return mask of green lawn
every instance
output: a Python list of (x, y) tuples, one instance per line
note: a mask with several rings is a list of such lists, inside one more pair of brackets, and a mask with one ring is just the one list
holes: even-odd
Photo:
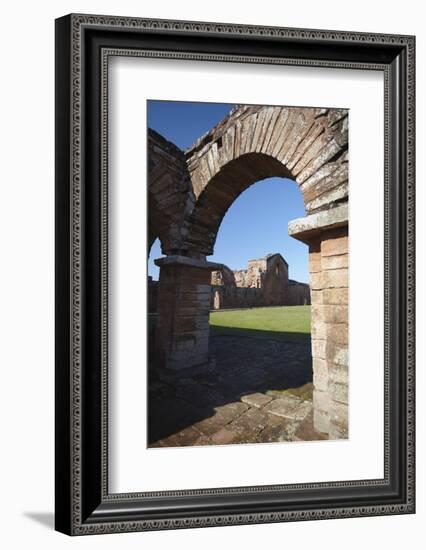
[(262, 337), (284, 340), (295, 340), (308, 341), (310, 338), (310, 306), (284, 306), (280, 307), (258, 308), (228, 311), (224, 310), (210, 313), (210, 325), (214, 334), (238, 334), (243, 336)]

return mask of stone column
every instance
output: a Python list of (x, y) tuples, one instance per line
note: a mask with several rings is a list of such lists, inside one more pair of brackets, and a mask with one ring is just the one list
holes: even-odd
[(157, 322), (155, 338), (155, 355), (157, 367), (161, 370), (176, 371), (188, 368), (202, 367), (208, 365), (209, 320), (211, 293), (211, 271), (221, 269), (222, 265), (207, 261), (180, 256), (170, 256), (155, 260), (155, 264), (160, 267), (157, 313)]
[(313, 398), (314, 414), (314, 427), (317, 431), (328, 433), (330, 439), (348, 438), (348, 217), (347, 204), (339, 207), (290, 222), (289, 227), (289, 234), (309, 245), (309, 257), (311, 288), (311, 326), (314, 392)]

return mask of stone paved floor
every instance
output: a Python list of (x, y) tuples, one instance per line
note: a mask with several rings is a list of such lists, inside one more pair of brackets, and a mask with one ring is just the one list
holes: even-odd
[(160, 447), (288, 441), (325, 439), (326, 435), (315, 432), (312, 425), (312, 376), (310, 343), (287, 342), (264, 338), (253, 338), (237, 335), (211, 336), (210, 349), (215, 360), (205, 372), (167, 382), (151, 377), (149, 385), (148, 424), (149, 447)]

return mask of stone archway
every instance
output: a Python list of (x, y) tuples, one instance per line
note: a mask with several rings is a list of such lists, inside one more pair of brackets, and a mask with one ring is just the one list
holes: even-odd
[[(312, 348), (314, 379), (314, 422), (317, 430), (328, 433), (331, 438), (347, 437), (348, 257), (348, 114), (347, 110), (304, 108), (242, 106), (235, 109), (213, 129), (202, 137), (184, 154), (155, 135), (155, 148), (158, 170), (166, 178), (160, 188), (160, 196), (166, 197), (167, 181), (180, 191), (178, 205), (174, 194), (170, 189), (166, 201), (170, 232), (165, 258), (155, 261), (160, 267), (160, 290), (158, 306), (158, 338), (157, 355), (163, 368), (174, 370), (197, 367), (208, 362), (208, 343), (211, 270), (222, 270), (222, 265), (206, 261), (206, 257), (212, 254), (217, 233), (224, 215), (231, 204), (246, 188), (256, 181), (273, 176), (287, 177), (296, 181), (303, 195), (306, 217), (289, 223), (289, 234), (309, 245), (312, 312)], [(166, 169), (171, 163), (173, 170)]]

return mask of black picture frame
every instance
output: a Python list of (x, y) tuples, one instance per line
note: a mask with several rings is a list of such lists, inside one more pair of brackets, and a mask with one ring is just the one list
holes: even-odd
[[(56, 20), (56, 442), (56, 530), (71, 535), (77, 535), (180, 528), (415, 513), (414, 393), (414, 270), (415, 38), (411, 36), (178, 21), (72, 14)], [(107, 357), (105, 345), (107, 298), (104, 273), (107, 219), (105, 189), (105, 124), (108, 114), (105, 65), (110, 54), (131, 55), (134, 50), (144, 51), (147, 57), (179, 58), (184, 53), (193, 59), (225, 60), (250, 63), (259, 62), (383, 71), (385, 84), (385, 384), (384, 479), (202, 490), (120, 494), (109, 494), (107, 480), (107, 414), (108, 383), (105, 372)]]

